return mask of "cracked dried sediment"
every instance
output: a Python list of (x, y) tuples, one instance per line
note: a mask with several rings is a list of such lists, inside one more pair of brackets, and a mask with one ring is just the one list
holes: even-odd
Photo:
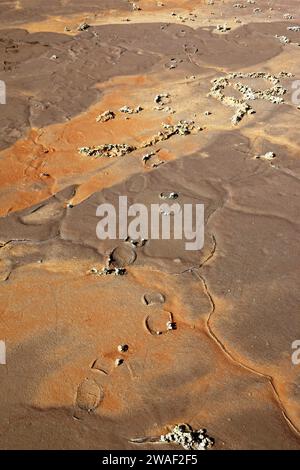
[(217, 241), (214, 233), (212, 236), (213, 244), (213, 248), (210, 254), (199, 268), (192, 268), (191, 270), (201, 281), (211, 306), (211, 310), (207, 318), (206, 325), (207, 330), (210, 336), (217, 345), (221, 351), (225, 354), (228, 359), (240, 367), (254, 374), (267, 380), (267, 381), (271, 387), (273, 394), (285, 420), (298, 437), (300, 437), (300, 431), (290, 418), (277, 390), (273, 377), (267, 374), (261, 372), (235, 358), (234, 356), (224, 344), (214, 331), (211, 324), (213, 316), (216, 310), (216, 304), (203, 274), (198, 273), (207, 263), (213, 259), (217, 251)]
[(208, 316), (206, 323), (208, 333), (213, 340), (227, 357), (231, 361), (240, 367), (254, 374), (267, 380), (272, 390), (274, 396), (282, 414), (284, 418), (289, 426), (295, 433), (300, 438), (300, 431), (293, 422), (290, 418), (282, 401), (275, 385), (273, 377), (264, 373), (260, 372), (235, 358), (234, 356), (223, 343), (215, 333), (211, 325), (212, 318), (214, 313), (216, 309), (216, 305), (207, 283), (203, 275), (200, 274), (194, 270), (201, 281), (205, 290), (207, 296), (211, 304), (211, 311)]
[(201, 269), (214, 258), (217, 251), (217, 241), (215, 235), (212, 234), (213, 247), (210, 254), (208, 256), (198, 268), (194, 267), (186, 271), (193, 272), (201, 281), (206, 295), (208, 298), (211, 306), (211, 310), (206, 321), (206, 327), (209, 335), (226, 357), (232, 362), (238, 366), (262, 378), (266, 379), (271, 388), (277, 404), (284, 418), (289, 426), (298, 437), (300, 437), (300, 431), (290, 418), (277, 390), (273, 377), (267, 374), (261, 372), (235, 358), (234, 356), (215, 333), (211, 324), (213, 316), (216, 310), (216, 304), (203, 274), (200, 274)]

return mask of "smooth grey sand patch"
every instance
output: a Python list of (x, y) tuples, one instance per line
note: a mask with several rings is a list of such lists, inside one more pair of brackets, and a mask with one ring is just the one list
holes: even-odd
[[(254, 65), (268, 60), (281, 52), (282, 46), (273, 35), (282, 28), (282, 24), (275, 26), (273, 31), (267, 29), (265, 24), (244, 25), (225, 35), (216, 35), (209, 29), (184, 27), (186, 33), (183, 37), (179, 34), (183, 26), (177, 24), (143, 23), (139, 24), (120, 24), (96, 26), (72, 36), (61, 33), (44, 32), (30, 33), (22, 29), (0, 29), (0, 73), (7, 86), (7, 95), (8, 105), (2, 106), (0, 120), (0, 149), (6, 148), (23, 136), (25, 131), (31, 127), (43, 127), (54, 123), (65, 122), (85, 110), (99, 99), (100, 92), (95, 85), (116, 76), (143, 74), (154, 69), (164, 71), (166, 62), (175, 57), (179, 72), (198, 73), (207, 66), (238, 67)], [(243, 34), (248, 38), (243, 42), (238, 40)], [(74, 10), (74, 5), (69, 6), (69, 14)], [(285, 29), (289, 23), (283, 23)], [(33, 8), (32, 14), (37, 11)]]
[(23, 0), (16, 2), (14, 1), (0, 0), (0, 13), (1, 23), (17, 24), (25, 22), (35, 21), (44, 21), (50, 16), (55, 15), (68, 16), (88, 12), (93, 16), (111, 9), (111, 10), (115, 9), (125, 14), (131, 10), (130, 5), (127, 1), (121, 0), (101, 0), (100, 2), (96, 0), (75, 0), (69, 1), (55, 0), (51, 0), (51, 2), (45, 2), (45, 0)]

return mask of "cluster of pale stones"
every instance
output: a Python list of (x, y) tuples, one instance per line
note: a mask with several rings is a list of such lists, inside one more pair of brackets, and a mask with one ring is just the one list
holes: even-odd
[[(231, 119), (232, 125), (237, 125), (242, 120), (245, 115), (255, 113), (255, 111), (248, 102), (249, 101), (260, 99), (268, 101), (274, 104), (279, 104), (284, 102), (283, 96), (287, 91), (280, 83), (280, 79), (293, 76), (290, 73), (282, 72), (277, 76), (263, 72), (254, 72), (246, 73), (238, 72), (234, 72), (212, 80), (212, 86), (208, 96), (211, 96), (220, 101), (225, 105), (231, 107), (236, 108), (236, 112)], [(232, 81), (238, 79), (263, 79), (269, 81), (272, 86), (265, 90), (254, 90), (249, 86), (240, 82)], [(241, 93), (242, 98), (238, 99), (234, 97), (225, 95), (224, 91), (226, 87), (231, 87)]]
[(214, 443), (214, 439), (207, 435), (206, 429), (193, 430), (191, 426), (187, 424), (179, 424), (174, 426), (172, 430), (168, 433), (160, 437), (161, 442), (176, 444), (182, 446), (186, 450), (206, 450), (212, 447)]

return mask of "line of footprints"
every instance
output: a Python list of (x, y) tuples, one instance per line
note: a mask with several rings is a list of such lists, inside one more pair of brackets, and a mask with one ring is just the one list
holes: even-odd
[[(95, 411), (103, 400), (105, 395), (103, 387), (97, 383), (93, 378), (86, 378), (78, 385), (75, 402), (75, 408), (73, 416), (74, 418), (80, 420), (83, 415), (81, 414), (86, 412), (90, 413)], [(127, 366), (129, 372), (132, 377), (134, 377), (134, 375), (130, 365), (126, 360), (126, 354), (129, 349), (129, 345), (124, 343), (117, 346), (118, 357), (115, 360), (110, 372), (103, 365), (101, 358), (94, 359), (90, 366), (90, 369), (103, 376), (107, 376), (111, 374), (113, 370), (123, 365)], [(156, 329), (152, 324), (151, 318), (152, 314), (147, 314), (144, 319), (143, 326), (147, 333), (154, 336), (164, 335), (176, 329), (177, 327), (172, 312), (170, 312), (163, 310), (163, 314), (167, 315), (166, 327), (164, 330)], [(165, 300), (165, 296), (159, 292), (152, 292), (154, 293), (144, 294), (142, 298), (142, 303), (147, 307), (164, 304)]]

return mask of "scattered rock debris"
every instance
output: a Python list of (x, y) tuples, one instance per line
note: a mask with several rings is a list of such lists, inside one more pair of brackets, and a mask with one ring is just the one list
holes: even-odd
[(135, 108), (131, 108), (128, 106), (123, 106), (119, 111), (123, 113), (132, 114), (137, 114), (144, 110), (143, 109), (140, 105)]
[(124, 359), (121, 358), (117, 358), (115, 361), (115, 367), (117, 367), (123, 364), (124, 363)]
[(181, 120), (176, 124), (172, 125), (163, 123), (163, 130), (159, 132), (149, 140), (145, 142), (140, 146), (144, 148), (154, 145), (158, 142), (168, 140), (171, 136), (178, 135), (187, 135), (201, 131), (203, 128), (196, 126), (194, 121)]
[(174, 125), (168, 124), (163, 124), (163, 128), (165, 129), (167, 134), (174, 135), (174, 134), (183, 135), (188, 135), (194, 132), (195, 133), (203, 129), (200, 128), (195, 126), (195, 122), (194, 121), (182, 120), (177, 122), (179, 123)]
[(273, 160), (275, 157), (276, 159), (276, 154), (274, 152), (270, 151), (264, 154), (259, 156), (255, 156), (254, 158), (256, 159)]
[[(160, 150), (161, 149), (157, 149), (157, 150), (150, 152), (144, 155), (143, 155), (142, 159), (144, 166), (148, 167), (147, 166), (147, 164)], [(157, 157), (156, 161), (155, 161), (151, 164), (151, 168), (155, 169), (156, 168), (165, 163), (165, 161), (161, 160)], [(143, 145), (144, 147), (144, 144)]]
[(125, 268), (120, 268), (116, 267), (112, 268), (105, 267), (100, 270), (96, 269), (98, 268), (92, 267), (89, 273), (101, 276), (104, 275), (110, 275), (121, 276), (126, 274), (127, 272)]
[(80, 24), (77, 29), (79, 31), (84, 31), (90, 28), (90, 25), (84, 22), (85, 23)]
[(169, 316), (169, 320), (166, 324), (167, 330), (168, 331), (176, 330), (177, 329), (177, 325), (176, 322), (174, 322), (173, 314), (170, 311)]
[[(105, 144), (90, 147), (86, 146), (78, 148), (79, 153), (89, 157), (99, 158), (100, 157), (110, 158), (117, 157), (121, 157), (138, 149), (153, 146), (159, 142), (164, 141), (175, 135), (183, 135), (195, 134), (203, 130), (201, 127), (197, 126), (193, 120), (181, 120), (174, 124), (162, 123), (162, 130), (147, 141), (137, 147), (132, 145), (124, 144)], [(105, 122), (115, 117), (115, 113), (113, 111), (107, 110), (95, 119), (99, 122)], [(119, 111), (131, 114), (140, 112), (144, 109), (140, 106), (134, 109), (125, 106)], [(164, 99), (169, 97), (169, 93), (165, 93), (156, 96), (155, 101), (157, 103), (164, 103)], [(159, 151), (157, 150), (146, 154), (142, 158), (144, 165), (154, 155)], [(152, 168), (156, 168), (165, 162), (160, 160), (152, 164)], [(176, 112), (169, 108), (165, 108), (171, 112)]]
[(289, 44), (291, 42), (289, 38), (288, 37), (283, 35), (281, 36), (275, 35), (275, 38), (279, 39), (280, 43), (286, 45), (284, 44)]
[(132, 7), (133, 11), (141, 11), (141, 7), (135, 3), (132, 3)]
[(104, 112), (96, 117), (96, 122), (106, 122), (115, 118), (115, 113), (112, 111), (108, 110)]
[(283, 15), (283, 18), (287, 20), (293, 20), (294, 18), (294, 16), (288, 13), (287, 13)]
[(214, 30), (222, 33), (225, 33), (231, 30), (231, 28), (227, 26), (226, 22), (225, 24), (221, 25), (222, 24), (218, 24), (216, 27), (216, 30)]
[(136, 248), (136, 247), (138, 248), (142, 247), (146, 244), (147, 240), (142, 238), (143, 239), (137, 240), (130, 239), (128, 236), (128, 239), (125, 241), (128, 241), (132, 246)]
[(154, 101), (157, 104), (166, 104), (166, 101), (167, 99), (169, 103), (170, 94), (168, 93), (163, 93), (155, 96)]
[(300, 26), (298, 25), (294, 25), (296, 26), (291, 26), (287, 28), (288, 31), (299, 32), (300, 32)]
[(179, 197), (178, 193), (174, 192), (167, 193), (163, 192), (161, 194), (160, 192), (160, 196), (159, 194), (160, 199), (177, 199)]
[(142, 157), (142, 161), (143, 161), (145, 165), (147, 161), (148, 162), (151, 158), (153, 156), (157, 153), (153, 151), (153, 152), (148, 153), (143, 155)]
[(173, 58), (175, 59), (171, 59), (169, 64), (166, 66), (170, 69), (174, 69), (178, 66), (177, 59)]
[[(274, 104), (284, 103), (283, 95), (288, 91), (280, 85), (280, 78), (284, 78), (293, 76), (290, 73), (282, 72), (277, 76), (264, 72), (236, 73), (234, 72), (222, 77), (212, 80), (213, 85), (208, 96), (212, 96), (227, 106), (238, 108), (231, 121), (233, 125), (237, 125), (242, 120), (245, 115), (255, 113), (255, 111), (246, 100), (251, 100), (261, 99), (272, 102)], [(272, 86), (271, 88), (264, 90), (254, 90), (248, 86), (240, 82), (232, 82), (231, 79), (264, 79), (270, 82)], [(225, 88), (230, 86), (242, 94), (243, 99), (237, 99), (234, 97), (225, 96), (224, 92)]]
[[(170, 94), (168, 93), (163, 93), (155, 96), (154, 101), (154, 102), (158, 105), (153, 108), (155, 110), (168, 112), (172, 114), (176, 112), (172, 107), (168, 106), (171, 100)], [(176, 59), (172, 59), (170, 60), (174, 61), (169, 68), (175, 68), (176, 64)]]
[(85, 155), (89, 157), (93, 157), (97, 158), (102, 157), (110, 158), (117, 157), (121, 157), (136, 150), (137, 147), (126, 144), (103, 144), (103, 145), (92, 147), (82, 147), (78, 149), (79, 153)]
[(168, 106), (164, 107), (164, 105), (160, 105), (162, 106), (158, 106), (154, 107), (154, 110), (161, 111), (163, 111), (171, 114), (175, 114), (176, 112), (172, 107)]
[(233, 116), (231, 121), (233, 125), (237, 125), (243, 118), (246, 114), (254, 114), (255, 112), (250, 106), (248, 103), (242, 103), (238, 108), (236, 112)]
[(167, 330), (176, 330), (177, 328), (176, 323), (174, 322), (168, 321), (166, 325), (167, 326)]
[(190, 425), (186, 424), (179, 424), (174, 426), (170, 432), (164, 435), (161, 435), (160, 440), (162, 442), (176, 444), (180, 445), (186, 450), (206, 450), (210, 448), (214, 445), (214, 439), (207, 435), (206, 429), (199, 429), (194, 431)]
[(183, 16), (179, 14), (175, 13), (177, 12), (173, 12), (172, 11), (171, 16), (176, 17), (183, 23), (187, 22), (185, 21), (190, 21), (194, 22), (196, 20), (197, 16), (197, 15), (191, 12), (190, 12), (188, 16)]

